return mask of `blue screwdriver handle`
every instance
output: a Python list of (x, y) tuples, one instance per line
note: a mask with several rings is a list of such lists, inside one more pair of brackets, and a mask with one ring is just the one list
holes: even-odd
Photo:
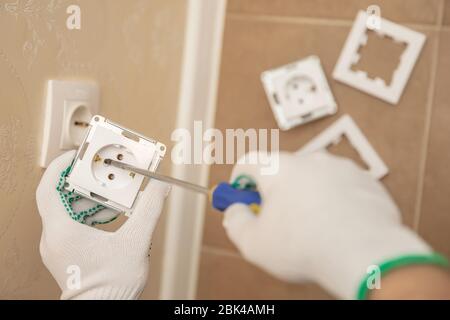
[(254, 213), (258, 213), (260, 209), (261, 201), (261, 197), (260, 193), (254, 190), (240, 189), (235, 188), (231, 184), (224, 182), (220, 183), (212, 189), (211, 199), (212, 201), (212, 206), (219, 211), (223, 211), (233, 204), (240, 203), (248, 205)]

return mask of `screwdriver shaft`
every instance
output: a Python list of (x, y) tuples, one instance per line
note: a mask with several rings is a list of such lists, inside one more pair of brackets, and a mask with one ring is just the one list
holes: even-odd
[(130, 171), (144, 176), (165, 182), (183, 187), (200, 193), (209, 194), (210, 190), (208, 188), (198, 185), (182, 180), (167, 176), (163, 175), (153, 172), (137, 168), (131, 165), (121, 162), (110, 159), (105, 159), (105, 163), (115, 166), (115, 167)]

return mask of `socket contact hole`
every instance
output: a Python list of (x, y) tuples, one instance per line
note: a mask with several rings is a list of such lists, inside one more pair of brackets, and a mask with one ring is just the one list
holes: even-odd
[(118, 158), (116, 159), (120, 161), (123, 160), (123, 156), (124, 158), (123, 154), (118, 154), (116, 158)]
[(109, 163), (109, 159), (117, 161), (119, 155), (123, 155), (123, 161), (125, 161), (129, 164), (134, 166), (138, 163), (133, 153), (125, 146), (116, 144), (112, 144), (104, 146), (97, 151), (100, 161), (95, 161), (95, 157), (92, 159), (91, 168), (93, 176), (102, 187), (109, 189), (118, 189), (125, 188), (131, 184), (135, 179), (129, 175), (128, 171), (116, 167)]

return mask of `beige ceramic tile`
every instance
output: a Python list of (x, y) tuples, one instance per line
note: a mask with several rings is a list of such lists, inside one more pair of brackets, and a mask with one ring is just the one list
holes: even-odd
[(280, 281), (270, 276), (266, 273), (251, 265), (239, 257), (224, 255), (203, 251), (201, 261), (197, 294), (197, 298), (202, 299), (331, 299), (333, 298), (322, 289), (316, 285), (311, 283), (300, 285), (295, 285)]
[(450, 0), (444, 0), (444, 6), (443, 21), (443, 25), (449, 26), (450, 24)]
[[(338, 119), (339, 115), (346, 113), (351, 115), (389, 167), (391, 172), (383, 181), (402, 210), (404, 219), (408, 225), (412, 224), (415, 207), (418, 172), (423, 138), (427, 97), (431, 60), (431, 49), (435, 37), (430, 33), (427, 42), (399, 104), (394, 106), (331, 79), (331, 73), (349, 31), (349, 27), (337, 27), (253, 21), (229, 18), (226, 23), (216, 119), (216, 127), (222, 130), (229, 128), (277, 128), (259, 79), (261, 71), (288, 63), (312, 54), (318, 55), (321, 59), (331, 87), (339, 106), (339, 114), (284, 132), (280, 132), (280, 147), (284, 150), (296, 150), (321, 131)], [(221, 225), (222, 216), (214, 210), (207, 210), (204, 232), (204, 243), (211, 246), (233, 249)], [(228, 179), (232, 166), (215, 165), (211, 170), (211, 184)], [(382, 68), (383, 61), (373, 56), (369, 57), (376, 68)], [(391, 59), (398, 59), (395, 52)]]
[(333, 19), (346, 19), (353, 20), (358, 10), (365, 10), (370, 5), (376, 4), (380, 6), (382, 16), (397, 22), (433, 24), (437, 24), (439, 5), (441, 0), (386, 0), (382, 1), (364, 0), (342, 0), (338, 1), (320, 0), (229, 0), (228, 8), (228, 12), (271, 15), (295, 17), (299, 17)]
[(426, 170), (419, 231), (426, 238), (435, 249), (444, 253), (450, 256), (450, 172), (449, 164), (450, 162), (450, 92), (448, 86), (450, 82), (450, 75), (448, 71), (450, 70), (450, 31), (441, 31), (440, 45), (437, 76), (436, 77), (434, 102), (433, 109)]

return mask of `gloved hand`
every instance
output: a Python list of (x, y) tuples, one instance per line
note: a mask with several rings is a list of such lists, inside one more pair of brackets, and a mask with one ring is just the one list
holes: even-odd
[(149, 265), (149, 253), (152, 235), (162, 209), (164, 200), (169, 191), (168, 185), (154, 180), (150, 181), (142, 195), (131, 217), (115, 232), (108, 232), (91, 227), (72, 220), (61, 203), (56, 187), (61, 172), (69, 166), (75, 155), (75, 151), (70, 151), (55, 159), (46, 170), (37, 189), (36, 197), (43, 228), (40, 245), (40, 252), (44, 263), (55, 279), (62, 290), (62, 299), (135, 299), (139, 296), (147, 281)]
[(256, 216), (246, 205), (236, 204), (228, 208), (225, 213), (223, 224), (229, 237), (246, 259), (278, 278), (291, 282), (314, 281), (338, 297), (348, 299), (355, 298), (362, 281), (367, 274), (369, 266), (407, 255), (427, 255), (431, 253), (430, 248), (415, 234), (401, 223), (399, 210), (382, 184), (357, 166), (353, 161), (335, 156), (324, 151), (306, 155), (299, 155), (284, 153), (279, 153), (279, 172), (275, 175), (261, 175), (261, 165), (237, 164), (233, 170), (231, 180), (242, 174), (248, 175), (255, 180), (262, 197), (262, 205), (260, 213)]

